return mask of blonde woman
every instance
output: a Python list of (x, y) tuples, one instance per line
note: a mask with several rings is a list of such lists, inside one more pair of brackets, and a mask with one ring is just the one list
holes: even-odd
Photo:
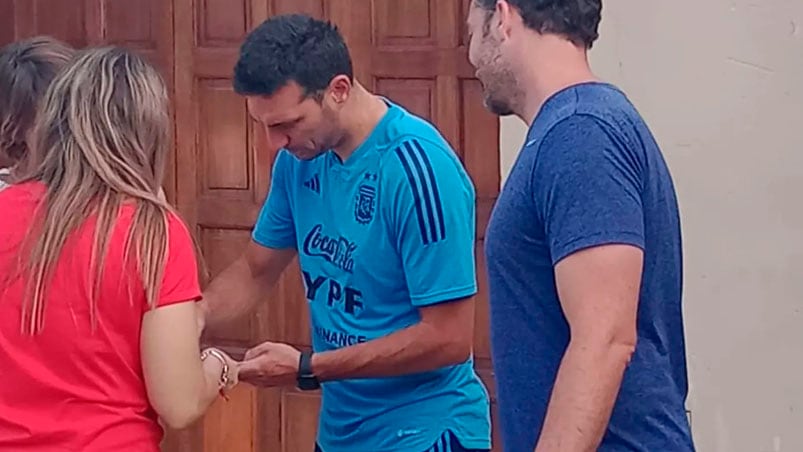
[(195, 302), (201, 298), (194, 246), (187, 228), (159, 195), (169, 143), (166, 88), (155, 70), (140, 58), (119, 47), (82, 51), (56, 76), (46, 93), (32, 134), (29, 159), (18, 170), (16, 184), (0, 192), (0, 211), (14, 211), (14, 216), (0, 216), (0, 432), (0, 450), (50, 451), (56, 450), (156, 452), (163, 435), (158, 418), (170, 427), (182, 428), (197, 420), (217, 397), (237, 384), (238, 364), (218, 349), (200, 351)]
[(0, 49), (0, 190), (7, 186), (12, 168), (26, 155), (28, 136), (33, 125), (37, 107), (45, 91), (54, 77), (73, 55), (73, 49), (66, 44), (49, 36), (38, 36), (11, 43)]

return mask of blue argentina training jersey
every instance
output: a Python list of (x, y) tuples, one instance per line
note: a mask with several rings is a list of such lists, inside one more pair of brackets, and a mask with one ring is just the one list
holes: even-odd
[[(418, 308), (474, 295), (477, 291), (474, 251), (475, 227), (475, 189), (453, 150), (432, 125), (387, 100), (389, 110), (365, 142), (343, 163), (333, 151), (312, 160), (302, 162), (283, 149), (275, 161), (270, 192), (253, 232), (254, 241), (269, 248), (297, 248), (311, 316), (313, 349), (317, 352), (332, 350), (385, 336), (419, 322)], [(390, 378), (344, 380), (323, 383), (318, 442), (324, 452), (357, 451), (422, 451), (432, 446), (445, 430), (452, 430), (466, 449), (490, 449), (490, 427), (488, 393), (473, 370), (473, 358), (464, 363), (429, 372)]]

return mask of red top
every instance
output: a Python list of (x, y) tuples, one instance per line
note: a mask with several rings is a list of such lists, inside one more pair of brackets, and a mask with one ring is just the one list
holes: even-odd
[[(31, 227), (34, 211), (45, 191), (41, 184), (31, 183), (0, 190), (0, 280), (0, 451), (115, 451), (158, 452), (163, 431), (147, 398), (140, 356), (140, 337), (142, 317), (148, 307), (135, 265), (123, 263), (125, 244), (135, 209), (131, 206), (122, 207), (109, 244), (100, 291), (97, 298), (97, 327), (93, 334), (90, 322), (89, 285), (95, 274), (89, 264), (94, 238), (94, 219), (90, 220), (67, 241), (49, 286), (42, 334), (33, 336), (21, 333), (21, 308), (24, 283), (17, 281), (5, 288), (2, 276), (16, 268), (21, 242)], [(188, 230), (178, 217), (170, 216), (168, 231), (168, 257), (159, 302), (161, 306), (191, 300), (197, 301), (201, 296), (194, 250)], [(135, 284), (126, 284), (132, 276)]]

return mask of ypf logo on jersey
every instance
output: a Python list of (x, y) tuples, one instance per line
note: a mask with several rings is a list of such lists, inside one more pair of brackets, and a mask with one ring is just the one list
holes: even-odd
[(371, 222), (374, 216), (376, 200), (376, 188), (374, 184), (369, 182), (375, 182), (377, 178), (377, 174), (365, 173), (365, 179), (367, 182), (363, 182), (358, 188), (358, 193), (355, 200), (355, 220), (359, 223), (365, 225)]

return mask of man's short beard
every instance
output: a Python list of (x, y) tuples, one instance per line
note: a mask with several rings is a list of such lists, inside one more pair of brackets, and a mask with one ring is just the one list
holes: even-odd
[(484, 102), (485, 107), (493, 114), (499, 116), (509, 116), (515, 114), (515, 113), (509, 103), (500, 99), (496, 99), (490, 95), (486, 95)]
[(517, 113), (517, 107), (521, 100), (521, 95), (517, 80), (509, 69), (505, 68), (499, 68), (491, 77), (484, 89), (484, 103), (486, 108), (492, 113), (499, 116), (509, 116)]

